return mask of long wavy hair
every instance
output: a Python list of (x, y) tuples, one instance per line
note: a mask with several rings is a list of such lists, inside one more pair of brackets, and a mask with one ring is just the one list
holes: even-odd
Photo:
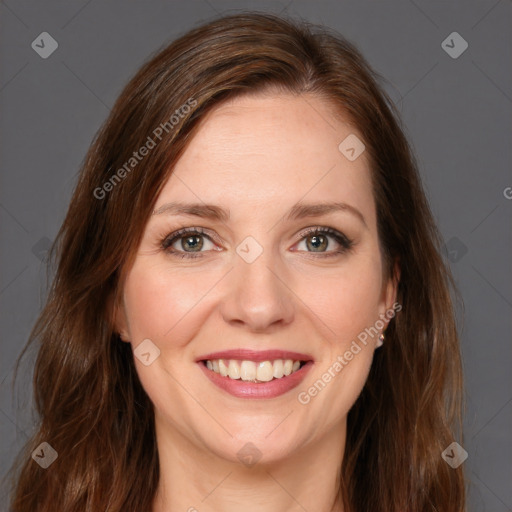
[[(385, 345), (376, 352), (366, 385), (348, 415), (346, 446), (340, 473), (339, 491), (348, 512), (460, 512), (465, 510), (465, 484), (462, 467), (453, 470), (440, 455), (455, 439), (462, 443), (463, 387), (456, 307), (459, 296), (442, 253), (442, 241), (424, 193), (416, 162), (401, 125), (399, 113), (380, 83), (384, 79), (373, 70), (353, 44), (327, 28), (263, 13), (244, 13), (216, 19), (193, 29), (152, 56), (125, 87), (87, 153), (66, 216), (49, 255), (55, 272), (44, 307), (17, 364), (31, 344), (37, 345), (33, 387), (39, 425), (12, 468), (10, 505), (13, 512), (138, 512), (151, 510), (159, 479), (159, 463), (155, 434), (153, 406), (137, 376), (130, 344), (120, 342), (113, 323), (113, 305), (161, 189), (207, 113), (222, 102), (239, 95), (271, 91), (316, 95), (332, 105), (332, 111), (350, 120), (363, 136), (370, 165), (385, 272), (392, 277), (397, 261), (401, 270), (397, 298), (403, 309), (388, 325)], [(46, 441), (58, 452), (58, 458), (45, 470), (35, 463), (30, 453)], [(146, 145), (146, 156), (135, 162), (133, 152)]]

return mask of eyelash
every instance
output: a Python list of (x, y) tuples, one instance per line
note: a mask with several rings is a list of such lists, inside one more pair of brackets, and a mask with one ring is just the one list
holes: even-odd
[[(318, 253), (307, 251), (306, 252), (314, 257), (318, 257), (323, 258), (337, 256), (351, 250), (353, 246), (354, 242), (338, 231), (327, 227), (312, 227), (301, 233), (301, 237), (298, 242), (300, 242), (309, 236), (324, 235), (330, 235), (333, 239), (340, 244), (341, 248), (337, 250), (323, 253)], [(178, 251), (170, 249), (174, 242), (187, 235), (200, 235), (205, 237), (214, 242), (215, 237), (210, 236), (201, 228), (184, 228), (170, 234), (162, 240), (161, 245), (162, 249), (168, 254), (174, 257), (194, 259), (202, 256), (204, 251), (193, 253), (182, 251)]]

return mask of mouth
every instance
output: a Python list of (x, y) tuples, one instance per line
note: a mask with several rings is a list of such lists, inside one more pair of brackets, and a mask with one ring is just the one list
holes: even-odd
[(298, 371), (302, 367), (306, 364), (306, 361), (287, 359), (280, 359), (261, 361), (226, 359), (209, 359), (203, 362), (207, 369), (229, 379), (257, 383), (269, 382), (275, 379), (280, 379)]
[(244, 350), (232, 350), (207, 355), (196, 360), (203, 371), (210, 381), (225, 391), (237, 397), (250, 398), (271, 398), (282, 394), (297, 386), (303, 379), (313, 364), (313, 358), (305, 354), (273, 350), (260, 352)]

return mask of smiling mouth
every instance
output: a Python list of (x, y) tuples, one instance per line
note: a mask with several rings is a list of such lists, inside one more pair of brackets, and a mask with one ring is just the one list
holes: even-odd
[(256, 383), (265, 383), (270, 381), (284, 378), (300, 370), (308, 361), (288, 359), (280, 359), (261, 361), (242, 360), (230, 359), (209, 359), (202, 362), (207, 369), (221, 376), (234, 380), (239, 380)]

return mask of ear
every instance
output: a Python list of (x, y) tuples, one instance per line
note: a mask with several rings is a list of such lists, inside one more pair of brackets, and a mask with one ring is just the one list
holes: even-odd
[(383, 283), (381, 307), (381, 318), (385, 319), (386, 327), (392, 317), (388, 318), (385, 312), (396, 309), (396, 301), (401, 272), (400, 271), (399, 261), (396, 260), (393, 267), (392, 275)]
[(131, 339), (126, 312), (121, 292), (120, 294), (117, 292), (110, 296), (110, 311), (112, 311), (112, 321), (114, 332), (118, 333), (122, 341), (129, 343)]

